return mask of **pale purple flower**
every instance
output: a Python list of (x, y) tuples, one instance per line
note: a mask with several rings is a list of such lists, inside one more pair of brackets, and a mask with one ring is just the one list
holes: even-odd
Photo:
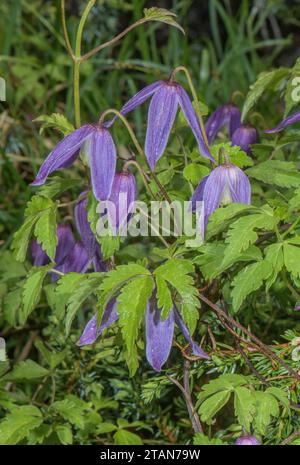
[(206, 123), (205, 128), (209, 144), (213, 142), (221, 128), (227, 125), (229, 129), (229, 137), (231, 138), (233, 134), (236, 130), (241, 124), (241, 114), (239, 109), (232, 103), (229, 103), (219, 107), (208, 119)]
[[(146, 332), (146, 352), (147, 360), (154, 370), (159, 372), (167, 360), (171, 350), (174, 332), (174, 325), (176, 324), (191, 347), (193, 354), (206, 359), (210, 358), (192, 338), (175, 305), (171, 309), (169, 314), (165, 320), (162, 319), (160, 309), (158, 309), (156, 300), (153, 296), (148, 303), (145, 316)], [(77, 343), (80, 346), (92, 344), (102, 332), (105, 329), (118, 319), (117, 309), (117, 304), (113, 299), (107, 306), (104, 312), (100, 327), (97, 332), (98, 325), (96, 316), (93, 316), (91, 320), (87, 323), (82, 335)]]
[[(54, 260), (56, 264), (60, 264), (65, 258), (68, 254), (74, 245), (75, 241), (71, 228), (68, 224), (60, 224), (57, 228), (57, 235), (58, 241)], [(35, 240), (31, 243), (31, 253), (33, 261), (33, 266), (42, 266), (51, 263), (47, 255), (43, 250), (40, 244)]]
[(276, 133), (281, 131), (288, 126), (297, 122), (300, 121), (300, 112), (297, 112), (292, 115), (289, 116), (281, 121), (281, 123), (274, 128), (267, 130), (265, 130), (265, 133)]
[(241, 169), (234, 165), (229, 163), (226, 163), (215, 168), (210, 174), (210, 175), (202, 179), (195, 191), (191, 199), (192, 207), (195, 212), (196, 202), (203, 202), (199, 219), (200, 233), (203, 239), (209, 216), (221, 205), (225, 205), (229, 203), (233, 203), (250, 204), (251, 198), (251, 188), (249, 180), (245, 173)]
[(249, 125), (242, 125), (236, 129), (233, 134), (231, 138), (231, 143), (235, 146), (239, 146), (242, 150), (248, 154), (252, 153), (251, 152), (251, 144), (254, 144), (258, 142), (258, 135), (257, 130), (253, 127)]
[[(87, 205), (88, 201), (86, 197), (87, 192), (83, 192), (78, 199), (80, 199), (77, 203), (74, 210), (75, 221), (77, 230), (79, 232), (81, 239), (87, 251), (88, 257), (91, 258), (95, 255), (97, 247), (97, 242), (95, 237), (91, 229), (87, 214)], [(80, 197), (85, 196), (82, 198)]]
[(262, 445), (261, 444), (255, 436), (247, 435), (245, 435), (240, 437), (236, 440), (235, 445), (255, 446), (260, 445)]
[(77, 129), (68, 135), (60, 142), (56, 146), (50, 153), (41, 166), (35, 180), (32, 184), (35, 186), (44, 184), (48, 176), (55, 171), (61, 169), (71, 166), (78, 156), (80, 149), (84, 146), (85, 153), (90, 165), (92, 186), (94, 194), (97, 200), (106, 200), (110, 194), (116, 167), (116, 150), (115, 145), (109, 132), (105, 125), (95, 125), (87, 124)]
[[(156, 163), (162, 155), (166, 147), (169, 137), (177, 112), (179, 105), (183, 113), (188, 124), (192, 130), (199, 147), (200, 153), (211, 160), (214, 161), (209, 149), (204, 140), (200, 125), (197, 116), (187, 93), (179, 83), (172, 81), (159, 81), (144, 88), (135, 95), (124, 105), (120, 111), (121, 115), (125, 115), (143, 103), (152, 96), (148, 113), (148, 121), (145, 145), (145, 152), (151, 169), (154, 170)], [(107, 124), (112, 124), (113, 120)]]
[(89, 257), (86, 249), (83, 243), (80, 241), (75, 243), (75, 244), (65, 259), (60, 265), (55, 268), (63, 273), (74, 272), (81, 273), (85, 273), (87, 270), (91, 261)]
[(116, 174), (114, 179), (109, 200), (112, 204), (108, 206), (108, 215), (111, 227), (114, 234), (123, 234), (127, 226), (127, 223), (134, 208), (134, 203), (136, 199), (136, 184), (134, 175), (127, 171), (123, 171)]

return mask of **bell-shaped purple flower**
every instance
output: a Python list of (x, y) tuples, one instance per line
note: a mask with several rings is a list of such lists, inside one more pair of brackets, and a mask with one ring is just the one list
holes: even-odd
[[(88, 257), (91, 258), (95, 256), (97, 246), (97, 242), (95, 237), (91, 229), (87, 214), (87, 204), (88, 202), (86, 197), (84, 197), (78, 201), (75, 207), (74, 212), (76, 227), (80, 235), (82, 243), (83, 243), (87, 251)], [(83, 192), (79, 198), (84, 195), (86, 195), (86, 192)]]
[(250, 446), (254, 446), (261, 445), (261, 444), (255, 436), (247, 435), (243, 435), (236, 440), (235, 445)]
[(107, 305), (104, 311), (101, 323), (99, 329), (98, 328), (97, 316), (92, 317), (87, 324), (77, 344), (78, 346), (82, 346), (91, 344), (95, 342), (97, 338), (101, 333), (118, 319), (118, 315), (116, 310), (117, 306), (115, 299), (112, 299)]
[(300, 112), (297, 112), (292, 115), (289, 116), (281, 121), (281, 123), (274, 128), (267, 130), (265, 130), (265, 133), (276, 133), (281, 131), (286, 128), (286, 127), (299, 121), (300, 121)]
[(115, 172), (116, 164), (116, 149), (111, 136), (107, 128), (103, 125), (95, 125), (87, 124), (77, 129), (63, 139), (52, 151), (41, 166), (35, 180), (32, 185), (40, 185), (44, 184), (48, 176), (55, 171), (61, 169), (71, 166), (78, 156), (82, 146), (84, 146), (87, 158), (90, 164), (92, 185), (94, 194), (97, 200), (105, 200), (109, 197)]
[[(148, 303), (145, 316), (146, 330), (146, 352), (147, 360), (154, 370), (159, 371), (167, 360), (171, 350), (174, 332), (174, 325), (176, 324), (191, 347), (193, 355), (208, 359), (210, 358), (192, 338), (175, 305), (171, 309), (169, 314), (164, 321), (161, 316), (161, 311), (157, 306), (156, 297), (152, 297)], [(102, 332), (105, 329), (118, 319), (117, 308), (117, 304), (114, 300), (109, 302), (104, 312), (101, 324), (97, 332), (97, 319), (95, 315), (87, 324), (77, 344), (80, 346), (92, 344)]]
[(258, 142), (258, 134), (255, 128), (249, 125), (242, 125), (236, 129), (233, 134), (231, 138), (232, 145), (234, 145), (239, 146), (242, 150), (248, 154), (252, 153), (251, 152), (251, 144), (254, 144)]
[(191, 199), (193, 210), (195, 211), (196, 202), (203, 202), (199, 220), (200, 226), (200, 233), (203, 239), (209, 216), (221, 205), (225, 205), (229, 203), (233, 203), (250, 204), (251, 200), (251, 188), (249, 180), (245, 173), (235, 165), (228, 163), (216, 167), (210, 174), (210, 175), (202, 179), (195, 191)]
[(204, 140), (200, 125), (197, 116), (187, 93), (182, 86), (173, 81), (159, 81), (148, 86), (140, 91), (125, 104), (120, 111), (123, 116), (143, 103), (152, 96), (149, 108), (145, 147), (145, 152), (151, 169), (154, 170), (156, 163), (163, 153), (166, 147), (179, 105), (189, 125), (193, 132), (199, 147), (200, 153), (204, 156), (214, 161), (209, 149)]
[(63, 262), (55, 268), (64, 273), (73, 272), (81, 273), (85, 273), (87, 270), (91, 261), (88, 256), (87, 250), (81, 241), (78, 241), (73, 247)]
[(233, 134), (236, 130), (241, 124), (241, 113), (239, 109), (232, 103), (228, 103), (218, 108), (208, 119), (206, 123), (205, 128), (209, 144), (211, 144), (215, 139), (220, 129), (226, 125), (228, 125), (229, 131), (229, 137), (231, 138)]
[(114, 178), (108, 205), (108, 216), (111, 228), (114, 234), (123, 233), (127, 226), (127, 223), (134, 208), (134, 203), (136, 199), (136, 184), (134, 175), (127, 171), (123, 171), (116, 174)]

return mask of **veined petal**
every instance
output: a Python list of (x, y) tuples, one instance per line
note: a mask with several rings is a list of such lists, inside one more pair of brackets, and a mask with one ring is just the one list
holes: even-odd
[(55, 263), (60, 264), (66, 257), (68, 255), (75, 244), (75, 239), (71, 228), (69, 224), (62, 224), (57, 226), (57, 233), (58, 241), (55, 256)]
[(84, 142), (91, 134), (96, 129), (91, 125), (84, 125), (68, 135), (60, 142), (56, 146), (50, 153), (46, 159), (42, 164), (35, 180), (30, 184), (34, 186), (44, 184), (47, 177), (53, 172), (60, 169), (69, 167), (75, 160), (78, 155), (81, 146)]
[(107, 305), (103, 314), (102, 321), (99, 330), (97, 331), (98, 324), (96, 315), (95, 314), (87, 324), (84, 330), (82, 335), (77, 343), (78, 346), (82, 346), (91, 344), (95, 342), (97, 338), (101, 333), (118, 319), (118, 315), (116, 309), (117, 305), (115, 300), (111, 300)]
[(151, 169), (154, 170), (156, 163), (163, 153), (166, 147), (172, 126), (174, 122), (178, 107), (178, 103), (176, 90), (176, 86), (164, 83), (155, 93), (150, 103), (148, 115), (148, 122), (145, 145), (145, 152)]
[(50, 263), (49, 257), (47, 255), (43, 250), (40, 244), (35, 240), (34, 239), (31, 245), (31, 254), (34, 266), (43, 266), (49, 263)]
[(101, 249), (99, 245), (98, 245), (96, 249), (96, 251), (95, 255), (93, 259), (93, 263), (94, 271), (97, 272), (104, 272), (108, 271), (106, 263), (103, 260), (102, 254), (101, 253)]
[(198, 185), (195, 190), (193, 194), (191, 199), (191, 203), (192, 211), (195, 212), (196, 210), (196, 202), (203, 202), (204, 189), (208, 178), (208, 176), (204, 176), (206, 177), (203, 177)]
[(87, 270), (89, 265), (90, 261), (85, 247), (82, 242), (77, 242), (61, 265), (60, 265), (55, 268), (64, 273), (72, 272), (83, 273)]
[(236, 203), (249, 204), (251, 203), (251, 186), (248, 178), (244, 172), (238, 167), (231, 164), (226, 170), (227, 181), (232, 200), (232, 202)]
[(226, 175), (222, 166), (218, 166), (209, 175), (204, 188), (203, 196), (204, 220), (204, 226), (206, 229), (208, 218), (220, 205), (222, 199), (222, 195), (226, 186)]
[(198, 144), (199, 148), (201, 154), (206, 157), (213, 161), (215, 160), (210, 153), (209, 149), (206, 144), (204, 140), (200, 125), (198, 119), (198, 118), (187, 93), (181, 86), (177, 84), (177, 90), (178, 102), (189, 125), (192, 130)]
[(98, 128), (91, 137), (91, 141), (89, 146), (90, 152), (89, 156), (90, 160), (91, 177), (93, 190), (95, 196), (97, 200), (107, 200), (110, 194), (116, 167), (116, 149), (112, 138), (108, 130), (104, 128)]
[[(82, 241), (87, 251), (88, 257), (93, 258), (96, 252), (97, 242), (95, 237), (91, 229), (90, 224), (88, 221), (87, 212), (87, 198), (83, 198), (83, 199), (79, 201), (76, 205), (74, 212), (76, 227), (80, 235)], [(87, 192), (83, 192), (81, 195), (85, 194)]]
[(216, 137), (218, 132), (221, 128), (227, 124), (229, 125), (229, 134), (230, 138), (231, 138), (236, 129), (241, 125), (241, 114), (239, 109), (233, 104), (229, 103), (218, 108), (208, 119), (205, 126), (207, 136), (209, 144), (213, 142)]
[(135, 178), (133, 174), (129, 172), (122, 172), (115, 175), (111, 191), (111, 194), (109, 199), (112, 203), (114, 207), (114, 211), (112, 215), (108, 206), (108, 214), (109, 218), (113, 231), (122, 233), (126, 228), (128, 219), (134, 207), (134, 203), (136, 199), (136, 185)]
[(298, 112), (294, 114), (289, 116), (286, 118), (278, 125), (274, 128), (267, 130), (263, 131), (266, 133), (276, 133), (281, 131), (288, 126), (300, 120), (300, 112)]
[(146, 317), (146, 353), (147, 359), (153, 369), (159, 372), (169, 356), (171, 350), (174, 331), (174, 312), (172, 308), (168, 316), (164, 321), (161, 317), (161, 310), (157, 308), (156, 302), (151, 302), (147, 304)]
[(193, 355), (198, 356), (206, 359), (210, 359), (210, 358), (197, 343), (194, 342), (188, 330), (188, 329), (180, 315), (176, 307), (174, 305), (174, 311), (175, 321), (180, 330), (184, 337), (190, 345), (192, 349)]

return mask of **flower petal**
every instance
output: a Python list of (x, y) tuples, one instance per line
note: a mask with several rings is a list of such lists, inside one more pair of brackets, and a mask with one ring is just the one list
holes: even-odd
[(208, 119), (205, 126), (207, 136), (209, 144), (213, 142), (216, 137), (218, 132), (221, 128), (227, 124), (229, 125), (229, 134), (230, 138), (231, 138), (236, 129), (241, 125), (241, 114), (239, 109), (233, 104), (230, 103), (219, 107)]
[(208, 219), (211, 214), (220, 206), (221, 201), (223, 192), (226, 185), (226, 174), (224, 170), (223, 166), (218, 166), (209, 175), (204, 188), (203, 196), (204, 220), (204, 226), (206, 229)]
[(289, 116), (286, 118), (278, 125), (274, 128), (267, 130), (263, 131), (266, 133), (276, 133), (281, 131), (288, 126), (300, 120), (300, 112), (298, 112), (294, 114)]
[(50, 263), (49, 257), (47, 255), (43, 250), (41, 246), (37, 241), (38, 240), (33, 240), (32, 244), (31, 245), (31, 254), (34, 266), (43, 266), (49, 263)]
[(48, 176), (54, 171), (71, 166), (78, 155), (80, 147), (95, 129), (92, 125), (84, 125), (68, 135), (60, 142), (56, 146), (51, 152), (41, 166), (35, 180), (30, 184), (35, 186), (44, 184)]
[(101, 128), (93, 133), (89, 147), (90, 151), (89, 157), (90, 159), (91, 176), (93, 191), (97, 200), (107, 200), (109, 197), (115, 173), (116, 165), (116, 149), (112, 138), (108, 130), (104, 128)]
[(198, 185), (195, 190), (190, 201), (191, 201), (191, 207), (193, 212), (197, 211), (196, 210), (196, 202), (203, 202), (204, 189), (208, 178), (208, 176), (204, 176), (206, 177), (203, 177)]
[(200, 153), (214, 162), (214, 159), (210, 153), (209, 149), (206, 144), (204, 140), (200, 125), (195, 111), (193, 107), (190, 99), (186, 91), (180, 85), (176, 85), (179, 104), (189, 125), (193, 132), (198, 144)]
[(155, 93), (150, 103), (148, 115), (148, 122), (145, 145), (145, 152), (151, 169), (154, 170), (156, 163), (163, 153), (166, 147), (172, 126), (174, 122), (178, 107), (177, 95), (175, 86), (164, 83)]
[(108, 271), (106, 263), (104, 262), (102, 257), (100, 245), (96, 248), (96, 252), (94, 257), (93, 260), (94, 271), (97, 272), (104, 272)]
[(255, 128), (249, 125), (241, 125), (240, 127), (236, 129), (232, 136), (231, 140), (232, 144), (238, 146), (249, 155), (251, 153), (251, 149), (250, 145), (258, 142), (258, 134)]
[(239, 167), (232, 165), (231, 167), (227, 168), (226, 173), (227, 181), (232, 199), (232, 202), (236, 203), (249, 204), (251, 203), (251, 186), (248, 178), (246, 175)]
[(75, 244), (75, 239), (71, 228), (69, 224), (61, 224), (63, 225), (58, 225), (57, 229), (57, 233), (58, 241), (55, 256), (55, 263), (60, 264), (66, 257), (74, 246)]
[(184, 337), (190, 345), (192, 349), (193, 355), (198, 356), (206, 359), (210, 359), (210, 358), (197, 343), (194, 342), (189, 332), (187, 327), (181, 317), (176, 307), (174, 305), (174, 311), (175, 321), (177, 325), (181, 331)]
[(83, 273), (87, 270), (90, 262), (86, 249), (82, 242), (77, 242), (72, 249), (64, 261), (60, 265), (55, 268), (64, 273), (72, 272)]
[[(87, 214), (87, 202), (88, 202), (87, 198), (84, 198), (78, 202), (75, 207), (74, 212), (75, 220), (77, 229), (80, 235), (82, 241), (87, 251), (88, 257), (93, 258), (96, 252), (97, 242), (95, 237), (91, 229)], [(83, 192), (81, 195), (85, 194), (87, 192)]]
[(102, 321), (99, 329), (97, 332), (98, 325), (97, 318), (95, 314), (87, 324), (79, 340), (76, 344), (79, 346), (89, 345), (95, 342), (97, 338), (101, 333), (118, 319), (118, 315), (116, 309), (117, 305), (115, 300), (111, 300), (107, 305), (103, 314)]
[[(111, 194), (109, 199), (112, 204), (108, 206), (108, 215), (110, 223), (112, 230), (117, 234), (118, 232), (125, 234), (128, 219), (134, 207), (134, 203), (136, 199), (136, 185), (135, 178), (133, 174), (128, 172), (122, 172), (115, 175), (111, 191)], [(115, 207), (113, 212), (110, 211), (110, 207)]]
[(168, 316), (164, 321), (161, 317), (161, 310), (157, 308), (155, 301), (147, 304), (146, 317), (146, 353), (147, 359), (153, 369), (159, 372), (169, 356), (171, 350), (174, 331), (174, 312), (172, 308)]

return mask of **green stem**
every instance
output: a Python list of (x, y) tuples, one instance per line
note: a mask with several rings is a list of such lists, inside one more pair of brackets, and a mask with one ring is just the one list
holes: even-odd
[(283, 240), (288, 234), (289, 234), (293, 231), (298, 224), (300, 220), (300, 215), (295, 221), (285, 233), (281, 236)]
[(143, 172), (142, 168), (137, 161), (133, 160), (128, 160), (124, 165), (123, 170), (126, 171), (127, 171), (129, 165), (135, 166), (138, 170), (140, 174), (146, 189), (149, 194), (153, 199), (154, 200), (156, 200), (155, 194), (154, 194), (149, 185), (144, 172)]
[(61, 0), (61, 18), (63, 31), (65, 43), (67, 50), (72, 59), (74, 60), (74, 53), (70, 42), (68, 33), (67, 29), (65, 13), (65, 0)]

